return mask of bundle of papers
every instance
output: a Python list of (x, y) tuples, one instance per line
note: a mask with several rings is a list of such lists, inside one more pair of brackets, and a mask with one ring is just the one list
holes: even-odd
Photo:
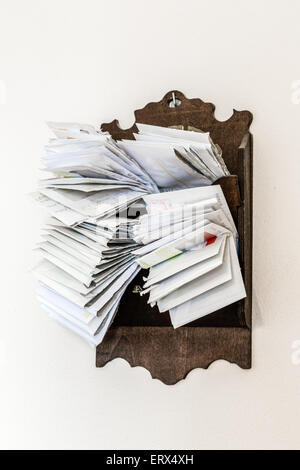
[(126, 288), (142, 268), (150, 270), (143, 293), (150, 292), (149, 303), (158, 305), (161, 312), (169, 310), (174, 327), (180, 326), (209, 313), (245, 295), (237, 258), (235, 243), (237, 233), (220, 186), (211, 186), (212, 182), (228, 173), (219, 149), (210, 139), (209, 134), (138, 124), (139, 133), (135, 135), (136, 140), (116, 142), (108, 134), (97, 131), (91, 126), (71, 123), (48, 123), (55, 136), (46, 147), (42, 162), (45, 170), (52, 173), (51, 177), (41, 180), (34, 197), (49, 212), (49, 218), (43, 230), (41, 240), (36, 249), (41, 259), (33, 271), (38, 280), (37, 296), (44, 310), (54, 319), (80, 336), (93, 346), (99, 345), (113, 321)]
[(138, 256), (137, 261), (142, 268), (150, 268), (149, 275), (145, 280), (144, 289), (140, 295), (149, 294), (148, 304), (157, 305), (160, 312), (169, 311), (172, 324), (176, 328), (204, 316), (241, 299), (246, 296), (244, 285), (240, 270), (236, 246), (237, 232), (230, 212), (220, 186), (212, 186), (144, 196), (148, 214), (141, 217), (134, 229), (136, 239), (146, 244), (133, 252)]
[(134, 134), (135, 140), (123, 140), (117, 143), (149, 173), (159, 188), (184, 188), (197, 187), (205, 185), (209, 185), (214, 182), (219, 178), (230, 174), (222, 157), (221, 149), (213, 143), (208, 133), (189, 131), (142, 124), (137, 124), (139, 134)]
[(42, 240), (37, 249), (42, 259), (33, 271), (39, 281), (37, 293), (38, 298), (50, 316), (77, 333), (94, 346), (100, 344), (116, 313), (121, 298), (126, 288), (140, 269), (135, 262), (135, 257), (131, 252), (138, 246), (133, 242), (120, 238), (120, 225), (126, 226), (126, 222), (123, 218), (118, 226), (112, 227), (112, 219), (107, 219), (108, 224), (103, 223), (102, 227), (91, 224), (79, 224), (74, 228), (66, 227), (54, 219), (50, 219), (42, 234)]
[(43, 158), (44, 169), (53, 173), (51, 178), (44, 179), (40, 182), (39, 190), (34, 196), (37, 201), (47, 208), (50, 218), (42, 234), (42, 240), (36, 248), (42, 259), (33, 270), (39, 281), (37, 295), (43, 307), (51, 317), (75, 332), (94, 346), (100, 344), (116, 313), (122, 296), (126, 288), (140, 269), (132, 252), (138, 246), (130, 236), (132, 228), (135, 222), (134, 217), (129, 218), (131, 204), (146, 194), (158, 192), (157, 187), (149, 175), (106, 134), (97, 131), (91, 126), (68, 123), (49, 123), (50, 128), (54, 131), (56, 138), (50, 140)]
[(147, 172), (142, 169), (138, 163), (117, 146), (108, 134), (97, 132), (93, 127), (79, 124), (49, 123), (49, 126), (53, 131), (57, 138), (51, 139), (45, 150), (45, 154), (42, 160), (45, 170), (53, 172), (54, 177), (40, 181), (39, 191), (35, 195), (36, 200), (48, 209), (49, 213), (68, 226), (74, 226), (86, 220), (94, 221), (117, 213), (126, 208), (145, 194), (158, 192), (157, 186)]

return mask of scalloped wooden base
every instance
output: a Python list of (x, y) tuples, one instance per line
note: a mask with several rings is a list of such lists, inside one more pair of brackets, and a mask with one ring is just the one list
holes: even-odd
[[(232, 117), (220, 123), (214, 116), (215, 106), (210, 103), (205, 103), (199, 99), (187, 99), (180, 91), (170, 91), (159, 103), (150, 103), (140, 110), (135, 111), (136, 122), (168, 127), (173, 126), (181, 126), (185, 129), (209, 131), (214, 142), (222, 148), (224, 159), (232, 175), (221, 179), (215, 183), (221, 185), (239, 232), (239, 258), (247, 294), (247, 298), (222, 309), (181, 328), (173, 330), (167, 313), (161, 314), (158, 310), (147, 305), (145, 298), (135, 293), (135, 286), (142, 283), (142, 274), (138, 275), (128, 287), (122, 299), (114, 323), (96, 352), (96, 365), (101, 368), (108, 362), (116, 358), (122, 358), (128, 361), (131, 366), (141, 366), (146, 368), (152, 376), (169, 385), (174, 384), (185, 377), (193, 368), (208, 368), (213, 361), (223, 359), (247, 369), (251, 368), (252, 270), (252, 137), (249, 130), (253, 115), (248, 111), (234, 111)], [(118, 121), (114, 120), (110, 123), (101, 125), (102, 130), (110, 132), (114, 139), (133, 139), (133, 133), (138, 131), (135, 124), (129, 129), (120, 129)], [(175, 95), (181, 102), (180, 107), (169, 107)]]
[(238, 365), (244, 369), (249, 369), (251, 365), (251, 357), (249, 353), (251, 346), (251, 331), (246, 328), (228, 328), (182, 327), (176, 330), (171, 327), (117, 327), (109, 330), (101, 347), (97, 347), (96, 360), (96, 367), (102, 367), (110, 361), (117, 358), (124, 358), (132, 367), (141, 366), (149, 371), (153, 379), (158, 379), (168, 385), (173, 385), (187, 376), (190, 371), (196, 368), (202, 368), (207, 369), (216, 359), (222, 359)]

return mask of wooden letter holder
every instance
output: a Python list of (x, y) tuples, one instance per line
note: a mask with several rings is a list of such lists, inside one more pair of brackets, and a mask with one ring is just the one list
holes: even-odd
[[(223, 157), (232, 176), (220, 178), (215, 184), (221, 185), (239, 233), (239, 258), (247, 294), (246, 298), (176, 330), (172, 327), (167, 313), (160, 313), (157, 308), (151, 308), (146, 302), (145, 298), (136, 293), (136, 287), (143, 284), (142, 277), (145, 273), (140, 273), (128, 287), (122, 299), (118, 312), (112, 325), (96, 352), (96, 366), (101, 367), (115, 358), (122, 358), (128, 361), (131, 366), (141, 366), (147, 369), (153, 377), (169, 385), (174, 384), (185, 377), (193, 368), (208, 368), (212, 362), (221, 359), (234, 363), (245, 369), (251, 368), (252, 259), (252, 135), (248, 132), (252, 119), (252, 114), (248, 111), (234, 111), (232, 116), (227, 120), (222, 122), (217, 120), (214, 115), (215, 106), (198, 99), (187, 99), (180, 91), (170, 91), (160, 102), (147, 104), (143, 109), (135, 111), (135, 122), (168, 127), (182, 125), (184, 129), (192, 128), (209, 131), (214, 142), (220, 146), (223, 152)], [(133, 139), (133, 133), (138, 131), (136, 125), (124, 130), (119, 127), (118, 120), (101, 125), (102, 131), (108, 131), (114, 139)]]

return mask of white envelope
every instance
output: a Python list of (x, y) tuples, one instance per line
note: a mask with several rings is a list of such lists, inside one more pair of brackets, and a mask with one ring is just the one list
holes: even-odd
[(207, 246), (205, 243), (196, 246), (192, 249), (174, 258), (170, 259), (151, 268), (147, 280), (144, 285), (145, 288), (149, 287), (186, 269), (205, 260), (217, 255), (219, 253), (221, 245), (225, 236), (220, 236), (216, 238), (215, 242)]
[(232, 279), (227, 282), (212, 289), (174, 308), (170, 308), (170, 317), (173, 327), (177, 328), (216, 311), (221, 308), (225, 307), (246, 297), (246, 293), (241, 273), (235, 245), (233, 237), (229, 237), (229, 242), (231, 262), (232, 272)]
[(150, 292), (148, 303), (156, 302), (159, 300), (160, 302), (171, 300), (172, 294), (180, 296), (183, 291), (182, 286), (187, 285), (197, 279), (203, 279), (204, 284), (207, 273), (216, 274), (216, 269), (222, 265), (226, 243), (226, 237), (224, 236), (218, 253), (215, 255), (183, 270), (165, 279), (157, 285), (153, 286)]
[(169, 310), (214, 288), (223, 284), (232, 279), (232, 274), (229, 243), (227, 241), (225, 248), (224, 258), (223, 263), (213, 270), (195, 279), (179, 288), (175, 291), (161, 299), (157, 303), (160, 313)]
[(191, 230), (185, 230), (185, 235), (174, 239), (168, 243), (163, 245), (138, 259), (137, 260), (141, 267), (146, 268), (152, 267), (168, 259), (181, 254), (184, 251), (189, 250), (203, 242), (208, 240), (213, 237), (228, 233), (230, 232), (223, 227), (211, 223), (204, 225), (201, 223), (196, 225), (191, 226)]
[(143, 142), (126, 140), (117, 143), (142, 166), (151, 176), (158, 187), (166, 188), (167, 187), (174, 187), (189, 188), (199, 185), (200, 176), (198, 172), (194, 170), (180, 160), (175, 154), (173, 145), (168, 143)]

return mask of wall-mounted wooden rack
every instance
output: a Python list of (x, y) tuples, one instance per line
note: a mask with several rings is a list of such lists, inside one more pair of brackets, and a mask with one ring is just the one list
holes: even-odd
[[(247, 298), (191, 323), (187, 326), (174, 330), (167, 314), (161, 314), (158, 310), (147, 305), (145, 298), (134, 292), (136, 285), (142, 285), (142, 273), (135, 278), (124, 295), (114, 322), (96, 353), (96, 365), (101, 368), (108, 362), (116, 358), (126, 359), (131, 366), (142, 366), (149, 370), (153, 378), (157, 378), (169, 385), (174, 384), (185, 377), (193, 368), (208, 368), (211, 363), (220, 358), (236, 364), (245, 369), (251, 368), (252, 259), (252, 136), (248, 131), (252, 121), (252, 114), (248, 111), (234, 111), (232, 116), (226, 121), (218, 121), (214, 115), (215, 106), (198, 99), (187, 99), (182, 92), (174, 90), (165, 95), (160, 102), (150, 103), (142, 109), (135, 111), (135, 122), (168, 127), (182, 125), (184, 129), (195, 128), (210, 133), (214, 142), (222, 148), (223, 156), (231, 175), (220, 179), (215, 183), (221, 185), (239, 232), (239, 258), (247, 294)], [(118, 120), (101, 125), (102, 130), (109, 132), (114, 139), (133, 139), (133, 133), (138, 131), (136, 125), (124, 130), (119, 127)]]

